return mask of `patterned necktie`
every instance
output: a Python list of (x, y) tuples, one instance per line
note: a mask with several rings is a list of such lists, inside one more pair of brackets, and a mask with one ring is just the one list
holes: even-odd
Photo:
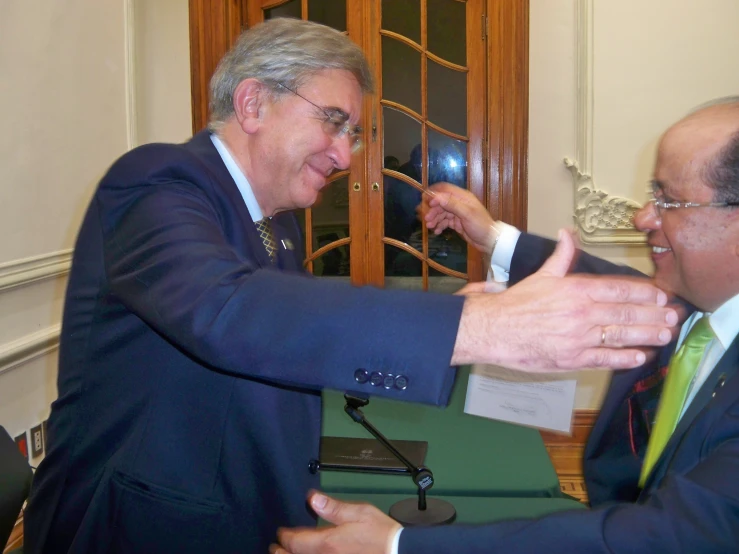
[(275, 263), (277, 256), (277, 244), (273, 233), (271, 221), (269, 218), (264, 218), (254, 223), (257, 229), (264, 246), (272, 262)]
[(649, 439), (647, 450), (640, 477), (639, 483), (642, 487), (661, 454), (676, 427), (691, 383), (700, 363), (706, 348), (715, 336), (709, 324), (707, 316), (703, 316), (690, 330), (684, 342), (672, 357), (669, 363), (667, 375), (657, 411), (656, 420)]

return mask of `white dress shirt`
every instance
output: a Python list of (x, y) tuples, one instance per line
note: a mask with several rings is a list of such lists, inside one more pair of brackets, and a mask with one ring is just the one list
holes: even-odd
[(210, 138), (223, 161), (227, 169), (237, 186), (246, 205), (252, 219), (255, 222), (263, 219), (263, 214), (250, 185), (246, 177), (238, 166), (225, 144), (215, 134), (211, 134)]

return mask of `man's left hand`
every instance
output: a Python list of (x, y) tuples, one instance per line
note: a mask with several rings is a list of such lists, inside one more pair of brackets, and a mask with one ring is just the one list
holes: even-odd
[(309, 503), (318, 516), (334, 525), (334, 527), (318, 528), (300, 528), (292, 529), (282, 528), (278, 530), (278, 544), (271, 545), (269, 553), (277, 554), (389, 554), (395, 535), (401, 526), (378, 509), (368, 504), (344, 503), (316, 491), (309, 493)]

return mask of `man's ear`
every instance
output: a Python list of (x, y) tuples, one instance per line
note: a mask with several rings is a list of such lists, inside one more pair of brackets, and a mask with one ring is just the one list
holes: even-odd
[(236, 119), (244, 132), (248, 134), (252, 134), (258, 130), (265, 105), (268, 98), (268, 92), (264, 84), (256, 79), (251, 78), (243, 80), (239, 83), (234, 91), (233, 98), (234, 111)]

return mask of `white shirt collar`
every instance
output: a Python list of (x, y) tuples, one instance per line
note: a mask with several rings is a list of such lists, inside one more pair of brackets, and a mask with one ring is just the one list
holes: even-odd
[(709, 319), (711, 326), (719, 341), (721, 342), (724, 349), (728, 349), (739, 333), (739, 294), (737, 294), (719, 307), (715, 312), (711, 314)]
[[(737, 294), (719, 307), (715, 312), (708, 314), (710, 324), (713, 331), (724, 350), (727, 350), (739, 333), (739, 298), (739, 294)], [(699, 319), (705, 315), (703, 312), (694, 312), (688, 319), (681, 329), (678, 345), (679, 346), (691, 328)]]
[(238, 166), (233, 157), (224, 143), (219, 138), (216, 134), (211, 133), (210, 138), (239, 190), (253, 221), (258, 221), (263, 219), (263, 214), (250, 185), (246, 177)]

